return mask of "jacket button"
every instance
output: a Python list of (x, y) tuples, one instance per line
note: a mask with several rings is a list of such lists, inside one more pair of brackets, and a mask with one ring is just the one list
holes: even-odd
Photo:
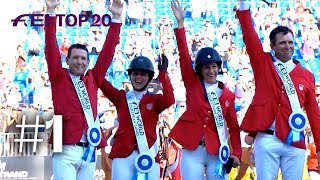
[(204, 128), (206, 128), (206, 125), (203, 125)]
[(211, 114), (211, 111), (208, 111), (209, 114)]
[(209, 117), (206, 117), (205, 120), (209, 120)]

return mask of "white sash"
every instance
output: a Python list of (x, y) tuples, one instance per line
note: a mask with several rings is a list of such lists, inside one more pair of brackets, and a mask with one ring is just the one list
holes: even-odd
[(139, 103), (137, 100), (133, 90), (130, 90), (130, 91), (126, 93), (126, 96), (129, 110), (136, 138), (139, 151), (139, 155), (136, 157), (135, 161), (135, 165), (138, 172), (137, 171), (138, 174), (137, 179), (145, 179), (145, 176), (147, 176), (147, 173), (151, 171), (155, 162), (154, 158), (156, 155), (157, 151), (157, 147), (156, 143), (153, 145), (151, 149), (149, 149), (145, 132), (141, 115), (139, 108)]
[(101, 137), (100, 122), (98, 118), (98, 116), (95, 122), (94, 119), (90, 101), (84, 82), (79, 78), (75, 78), (71, 77), (74, 86), (81, 104), (81, 106), (84, 112), (88, 126), (87, 135), (87, 139), (89, 143), (88, 147), (84, 153), (82, 159), (88, 162), (95, 162), (96, 152), (96, 146), (98, 146), (99, 145), (101, 141)]
[(220, 143), (219, 152), (219, 161), (220, 161), (217, 165), (215, 172), (215, 174), (219, 174), (223, 178), (225, 173), (224, 169), (224, 166), (228, 160), (228, 159), (230, 155), (230, 149), (228, 143), (228, 134), (225, 123), (221, 106), (219, 100), (219, 98), (216, 93), (214, 89), (208, 87), (208, 86), (205, 82), (204, 84), (209, 102), (211, 107), (217, 129), (218, 134)]
[(307, 123), (307, 118), (305, 114), (300, 106), (300, 104), (297, 93), (291, 78), (289, 74), (283, 64), (279, 62), (275, 62), (274, 66), (284, 86), (289, 99), (290, 104), (292, 111), (292, 112), (289, 117), (288, 121), (291, 129), (287, 138), (286, 143), (290, 145), (294, 142), (300, 141), (300, 140), (304, 139), (302, 131), (306, 129)]

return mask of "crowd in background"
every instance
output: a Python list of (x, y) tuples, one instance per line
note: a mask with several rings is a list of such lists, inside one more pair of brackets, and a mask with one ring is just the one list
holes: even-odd
[[(168, 2), (164, 0), (125, 0), (125, 6), (120, 41), (116, 49), (112, 65), (108, 70), (106, 77), (116, 88), (129, 90), (131, 88), (126, 71), (131, 60), (136, 56), (141, 55), (149, 57), (157, 68), (159, 53), (164, 52), (170, 61), (168, 70), (174, 90), (176, 101), (174, 105), (162, 114), (172, 126), (185, 109), (185, 91), (179, 68), (177, 46), (174, 39), (173, 29), (176, 25)], [(223, 59), (223, 67), (218, 79), (223, 82), (236, 96), (236, 109), (239, 123), (240, 124), (254, 93), (254, 79), (248, 56), (242, 38), (239, 24), (234, 12), (237, 0), (181, 0), (182, 6), (186, 8), (186, 29), (189, 52), (193, 60), (196, 53), (202, 47), (211, 46), (218, 50)], [(12, 42), (16, 48), (15, 53), (8, 49), (9, 55), (1, 57), (0, 62), (0, 133), (20, 132), (11, 128), (12, 124), (21, 122), (18, 117), (19, 112), (29, 112), (37, 111), (43, 121), (50, 119), (53, 114), (50, 85), (48, 78), (47, 66), (44, 57), (44, 35), (42, 26), (30, 26), (30, 21), (26, 20), (25, 25), (21, 22), (16, 28), (17, 41)], [(295, 47), (294, 58), (300, 61), (302, 65), (314, 73), (316, 81), (316, 89), (317, 101), (320, 108), (320, 29), (320, 3), (316, 0), (279, 0), (272, 1), (268, 4), (262, 1), (252, 1), (251, 6), (255, 27), (264, 46), (264, 51), (270, 51), (269, 40), (268, 36), (271, 29), (280, 24), (290, 27), (295, 34)], [(70, 27), (63, 24), (57, 32), (58, 43), (61, 52), (62, 64), (66, 67), (65, 58), (69, 46), (74, 43), (82, 43), (88, 47), (90, 54), (90, 68), (93, 66), (102, 47), (108, 27), (103, 26), (101, 20), (97, 20), (93, 14), (109, 14), (104, 0), (69, 0), (61, 2), (58, 12), (62, 14), (83, 14), (89, 17), (88, 21), (79, 26)], [(98, 110), (102, 119), (113, 124), (117, 116), (114, 106), (99, 92)], [(45, 3), (41, 0), (28, 0), (20, 13), (45, 14)], [(161, 93), (161, 86), (155, 78), (148, 90), (157, 93)], [(0, 156), (6, 155), (1, 149)], [(5, 140), (1, 137), (1, 147)], [(33, 116), (26, 120), (32, 122)], [(90, 26), (94, 23), (101, 26)]]

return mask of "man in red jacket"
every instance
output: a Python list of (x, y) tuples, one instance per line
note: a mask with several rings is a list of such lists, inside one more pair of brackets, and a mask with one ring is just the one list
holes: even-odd
[[(56, 115), (62, 115), (62, 153), (54, 152), (53, 157), (53, 173), (55, 179), (82, 179), (84, 180), (93, 179), (96, 165), (96, 148), (105, 146), (105, 141), (101, 141), (101, 131), (99, 121), (97, 118), (97, 91), (104, 78), (107, 68), (110, 64), (114, 54), (115, 48), (118, 43), (121, 24), (120, 17), (122, 12), (123, 6), (120, 0), (113, 0), (112, 5), (108, 7), (112, 14), (112, 21), (102, 50), (94, 67), (86, 72), (89, 62), (89, 56), (87, 48), (81, 44), (74, 44), (70, 46), (66, 59), (69, 69), (62, 68), (61, 59), (56, 37), (56, 23), (55, 8), (60, 4), (60, 0), (46, 0), (47, 12), (48, 13), (45, 25), (45, 55), (48, 66), (48, 72), (52, 90), (52, 97), (54, 109)], [(54, 136), (52, 133), (49, 142), (54, 144)]]
[(242, 29), (243, 37), (253, 70), (256, 88), (255, 94), (242, 123), (240, 127), (250, 133), (246, 138), (247, 143), (252, 143), (254, 138), (254, 147), (255, 163), (258, 179), (268, 180), (277, 178), (279, 167), (281, 170), (283, 179), (298, 180), (302, 179), (305, 156), (305, 142), (303, 132), (309, 121), (314, 137), (315, 142), (317, 149), (317, 158), (320, 159), (320, 118), (315, 95), (315, 82), (313, 74), (301, 66), (299, 62), (292, 59), (294, 48), (293, 32), (287, 27), (279, 26), (272, 30), (269, 36), (271, 49), (274, 53), (264, 52), (259, 38), (254, 28), (250, 12), (247, 1), (239, 0), (239, 9), (237, 13)]

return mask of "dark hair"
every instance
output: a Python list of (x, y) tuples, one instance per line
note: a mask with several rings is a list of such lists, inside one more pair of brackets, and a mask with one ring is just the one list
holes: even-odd
[(82, 44), (77, 44), (79, 43), (75, 44), (72, 44), (68, 49), (68, 53), (67, 57), (70, 58), (72, 50), (75, 49), (81, 49), (86, 51), (87, 52), (87, 56), (88, 62), (90, 60), (89, 57), (89, 52), (86, 46)]
[(270, 6), (273, 5), (275, 5), (275, 7), (278, 7), (278, 5), (276, 1), (272, 1), (274, 2), (271, 2)]
[(214, 48), (210, 47), (203, 47), (205, 48), (201, 48), (197, 53), (195, 59), (195, 69), (196, 73), (200, 78), (200, 79), (204, 78), (202, 76), (202, 67), (206, 65), (211, 63), (215, 63), (217, 64), (219, 69), (221, 68), (222, 60), (220, 55)]
[(287, 27), (285, 26), (278, 26), (272, 30), (269, 36), (270, 43), (272, 43), (274, 45), (276, 43), (276, 39), (275, 36), (280, 33), (283, 33), (281, 34), (285, 35), (289, 33), (293, 34), (291, 35), (294, 36), (293, 31)]
[(308, 11), (311, 15), (312, 14), (311, 10), (309, 8), (305, 8), (304, 11)]

